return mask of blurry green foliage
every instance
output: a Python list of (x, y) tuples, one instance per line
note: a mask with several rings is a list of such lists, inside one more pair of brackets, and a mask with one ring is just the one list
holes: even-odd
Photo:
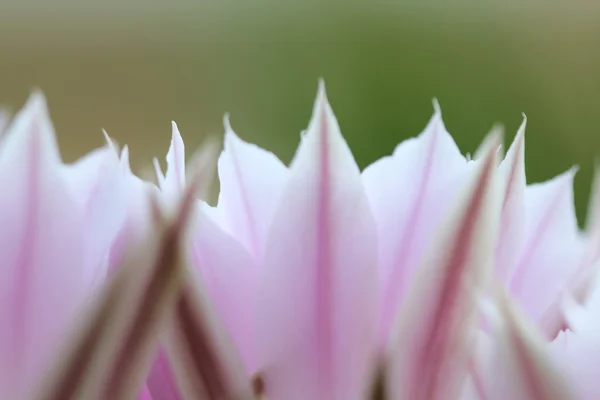
[[(447, 127), (464, 152), (473, 152), (494, 123), (504, 124), (508, 144), (526, 112), (529, 121), (526, 139), (527, 174), (530, 183), (547, 179), (578, 163), (582, 168), (576, 180), (576, 204), (580, 218), (585, 213), (594, 160), (600, 153), (600, 138), (597, 133), (600, 92), (600, 25), (596, 8), (484, 7), (387, 6), (357, 7), (258, 7), (222, 6), (186, 15), (169, 15), (138, 26), (123, 27), (103, 42), (83, 34), (80, 42), (49, 41), (42, 46), (10, 47), (6, 37), (1, 41), (0, 50), (11, 55), (0, 60), (0, 76), (8, 78), (3, 95), (16, 106), (33, 84), (46, 91), (67, 159), (102, 142), (98, 128), (104, 127), (122, 143), (130, 143), (136, 164), (145, 166), (154, 154), (162, 157), (169, 143), (169, 120), (177, 120), (189, 150), (198, 145), (205, 134), (222, 132), (221, 116), (230, 111), (233, 128), (243, 137), (275, 152), (286, 162), (291, 159), (301, 131), (307, 126), (319, 76), (326, 79), (328, 95), (347, 139), (361, 167), (390, 152), (397, 143), (420, 132), (432, 114), (431, 98), (439, 98)], [(45, 35), (43, 29), (32, 33), (31, 43)], [(72, 34), (86, 31), (84, 26), (78, 26)]]

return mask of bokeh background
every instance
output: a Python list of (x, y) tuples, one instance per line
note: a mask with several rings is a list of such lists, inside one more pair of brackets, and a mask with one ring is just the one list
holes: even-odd
[(209, 134), (221, 135), (223, 113), (230, 112), (233, 128), (243, 137), (275, 152), (286, 162), (291, 159), (301, 131), (307, 125), (319, 77), (325, 77), (329, 95), (344, 133), (361, 167), (392, 151), (394, 144), (421, 131), (432, 114), (432, 97), (440, 100), (446, 125), (464, 152), (473, 152), (494, 123), (505, 125), (507, 142), (512, 139), (525, 111), (529, 119), (526, 143), (528, 181), (543, 181), (575, 164), (582, 166), (576, 181), (576, 200), (579, 219), (585, 214), (593, 167), (600, 153), (600, 2), (457, 1), (453, 2), (314, 2), (138, 1), (0, 0), (0, 102), (17, 111), (33, 88), (41, 88), (47, 96), (65, 160), (72, 160), (103, 142), (102, 127), (119, 142), (131, 146), (134, 168), (150, 164), (152, 156), (164, 157), (170, 140), (170, 120), (177, 121), (190, 153)]

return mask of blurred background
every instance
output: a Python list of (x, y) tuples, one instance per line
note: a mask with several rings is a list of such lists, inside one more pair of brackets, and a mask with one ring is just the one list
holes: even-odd
[(41, 88), (46, 94), (65, 160), (72, 160), (103, 143), (102, 127), (121, 144), (130, 144), (134, 169), (149, 165), (152, 155), (164, 159), (170, 139), (170, 120), (178, 121), (189, 155), (207, 134), (222, 134), (222, 116), (230, 111), (233, 128), (245, 139), (272, 150), (286, 162), (290, 161), (302, 130), (307, 126), (319, 76), (326, 79), (328, 94), (346, 137), (361, 167), (390, 152), (399, 141), (419, 133), (432, 115), (432, 97), (439, 98), (447, 127), (464, 152), (473, 152), (494, 122), (505, 125), (507, 142), (512, 139), (525, 111), (529, 119), (526, 142), (528, 181), (543, 181), (577, 163), (582, 167), (576, 180), (576, 202), (580, 221), (585, 213), (594, 162), (600, 154), (600, 6), (593, 2), (462, 1), (442, 2), (289, 2), (164, 1), (151, 3), (146, 1), (0, 0), (0, 102), (17, 111), (33, 88)]

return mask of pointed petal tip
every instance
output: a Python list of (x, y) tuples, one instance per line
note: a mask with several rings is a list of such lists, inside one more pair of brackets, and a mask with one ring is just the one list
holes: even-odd
[(523, 120), (522, 124), (525, 124), (527, 121), (527, 116), (525, 112), (523, 112), (521, 113)]
[(318, 80), (318, 93), (321, 95), (326, 95), (326, 88), (325, 79), (322, 77), (321, 76)]
[(441, 111), (441, 107), (439, 102), (437, 98), (434, 97), (432, 100), (432, 104), (434, 109), (434, 114), (437, 115), (441, 116), (442, 112)]
[(226, 112), (223, 117), (223, 123), (226, 134), (229, 132), (233, 131), (230, 121), (230, 114), (227, 112)]
[(44, 107), (45, 107), (46, 103), (46, 98), (42, 90), (38, 88), (34, 88), (31, 92), (28, 101), (29, 103), (38, 105)]
[(320, 78), (318, 82), (318, 88), (317, 97), (315, 103), (315, 111), (327, 106), (329, 104), (327, 95), (326, 91), (326, 87), (325, 83), (324, 78)]
[(521, 143), (525, 141), (525, 129), (527, 126), (527, 117), (524, 112), (523, 114), (522, 112), (523, 117), (523, 121), (521, 121), (521, 125), (519, 125), (519, 129), (517, 129), (517, 133), (514, 138), (513, 143), (517, 143), (521, 142)]
[(105, 129), (103, 127), (102, 129), (102, 133), (105, 140), (108, 145), (112, 145), (112, 140)]
[(178, 128), (178, 126), (176, 122), (175, 121), (171, 121), (172, 131), (172, 138), (179, 137), (181, 138), (181, 134)]
[(567, 171), (563, 173), (566, 179), (574, 180), (576, 176), (580, 169), (580, 166), (576, 164), (572, 166), (567, 170)]
[(230, 146), (232, 146), (232, 141), (235, 139), (239, 139), (237, 135), (231, 126), (230, 115), (229, 113), (225, 113), (223, 117), (223, 123), (225, 131), (224, 136), (224, 147), (226, 151)]
[(31, 93), (21, 111), (23, 113), (29, 113), (39, 117), (40, 116), (49, 118), (47, 108), (47, 104), (45, 96), (42, 91), (38, 89), (34, 89)]
[(493, 126), (489, 133), (486, 137), (475, 155), (475, 159), (479, 159), (484, 157), (493, 156), (497, 158), (502, 151), (502, 145), (504, 130), (501, 125), (498, 124)]
[(117, 142), (112, 138), (108, 135), (107, 131), (103, 128), (102, 129), (102, 133), (107, 146), (112, 150), (117, 157), (119, 157), (119, 146)]

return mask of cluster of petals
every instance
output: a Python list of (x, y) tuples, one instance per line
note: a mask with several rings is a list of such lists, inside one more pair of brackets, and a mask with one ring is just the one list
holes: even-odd
[[(592, 400), (600, 397), (600, 380), (594, 376), (600, 360), (600, 289), (597, 271), (600, 264), (600, 190), (593, 190), (586, 231), (579, 230), (573, 204), (574, 168), (546, 182), (527, 185), (525, 175), (525, 118), (505, 155), (500, 131), (493, 128), (473, 158), (463, 156), (444, 126), (439, 105), (421, 135), (400, 143), (394, 151), (361, 171), (342, 135), (321, 82), (310, 122), (289, 167), (272, 154), (237, 137), (226, 116), (223, 151), (207, 143), (187, 166), (183, 138), (174, 122), (165, 173), (155, 159), (155, 181), (135, 177), (129, 166), (128, 147), (120, 149), (111, 141), (72, 164), (62, 163), (43, 95), (35, 92), (14, 119), (0, 114), (0, 394), (6, 399), (101, 399), (176, 400), (199, 399), (338, 400), (387, 399), (392, 400), (473, 399)], [(221, 188), (216, 206), (197, 198), (208, 188), (215, 167)]]

